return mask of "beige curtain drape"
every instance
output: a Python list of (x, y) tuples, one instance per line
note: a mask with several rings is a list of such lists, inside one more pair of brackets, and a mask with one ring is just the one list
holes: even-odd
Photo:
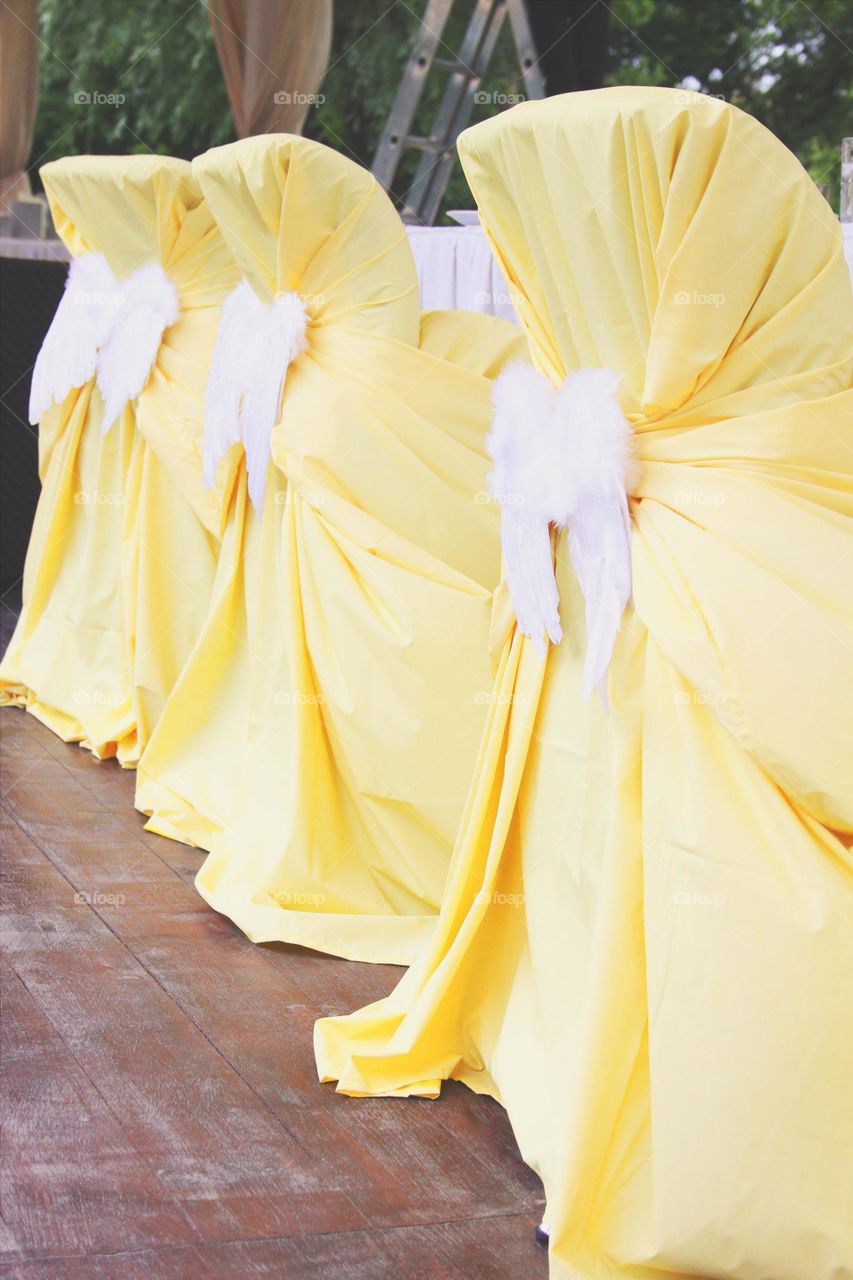
[(240, 137), (271, 132), (299, 133), (328, 66), (332, 31), (332, 0), (208, 0), (208, 11), (237, 132)]
[(25, 168), (31, 146), (38, 99), (38, 77), (37, 0), (3, 0), (0, 4), (0, 212), (6, 212), (12, 200), (30, 192), (30, 184)]

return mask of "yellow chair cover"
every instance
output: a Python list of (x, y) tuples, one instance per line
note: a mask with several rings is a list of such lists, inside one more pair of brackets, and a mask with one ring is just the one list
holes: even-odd
[(632, 498), (634, 592), (610, 666), (610, 712), (579, 697), (585, 644), (583, 602), (561, 534), (555, 547), (564, 641), (544, 658), (514, 628), (506, 595), (496, 601), (495, 634), (504, 636), (489, 717), (434, 939), (389, 998), (352, 1016), (317, 1023), (319, 1075), (349, 1094), (433, 1094), (452, 1076), (505, 1104), (524, 1157), (545, 1180), (553, 1277), (829, 1280), (853, 1273), (851, 1043), (853, 980), (851, 566), (853, 308), (838, 223), (797, 161), (753, 119), (711, 99), (631, 87), (526, 104), (462, 134), (459, 150), (486, 227), (510, 281), (537, 367), (556, 383), (577, 367), (606, 365), (622, 374), (621, 400), (634, 426), (642, 474)]
[(297, 289), (309, 310), (308, 349), (290, 366), (273, 441), (266, 500), (259, 515), (250, 508), (243, 470), (226, 530), (208, 619), (139, 768), (137, 799), (153, 830), (211, 850), (196, 880), (201, 894), (256, 941), (285, 940), (360, 959), (407, 962), (433, 923), (484, 719), (491, 678), (487, 650), (491, 590), (500, 575), (497, 512), (485, 498), (490, 373), (523, 343), (516, 328), (489, 319), (471, 334), (462, 317), (428, 316), (421, 350), (418, 282), (404, 228), (386, 195), (368, 172), (323, 146), (296, 137), (267, 135), (213, 150), (193, 163), (195, 176), (245, 277), (264, 301)]
[(134, 765), (206, 615), (228, 490), (227, 467), (216, 490), (206, 491), (201, 482), (202, 398), (222, 298), (239, 276), (185, 162), (164, 157), (71, 157), (45, 166), (41, 171), (58, 231), (73, 254), (103, 252), (119, 281), (144, 264), (159, 261), (177, 288), (181, 310), (177, 322), (166, 330), (152, 372), (135, 404), (130, 404), (105, 435), (101, 436), (102, 399), (93, 381), (75, 390), (42, 417), (39, 438), (42, 488), (25, 568), (23, 611), (0, 671), (0, 698), (22, 704), (66, 740), (83, 742), (100, 758), (117, 754), (122, 765)]

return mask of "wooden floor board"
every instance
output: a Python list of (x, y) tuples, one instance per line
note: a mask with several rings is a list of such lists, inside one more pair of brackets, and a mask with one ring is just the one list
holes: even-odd
[(532, 1238), (541, 1209), (541, 1186), (520, 1159), (506, 1117), (494, 1102), (451, 1084), (438, 1101), (347, 1099), (317, 1083), (311, 1040), (315, 1018), (380, 998), (396, 983), (399, 968), (353, 964), (285, 945), (252, 946), (229, 921), (209, 909), (191, 885), (204, 854), (143, 831), (143, 818), (133, 810), (133, 775), (57, 738), (31, 716), (9, 709), (0, 714), (2, 882), (2, 1094), (4, 1125), (0, 1211), (0, 1272), (27, 1280), (257, 1276), (367, 1280), (405, 1275), (424, 1280), (494, 1280), (545, 1277), (547, 1260)]

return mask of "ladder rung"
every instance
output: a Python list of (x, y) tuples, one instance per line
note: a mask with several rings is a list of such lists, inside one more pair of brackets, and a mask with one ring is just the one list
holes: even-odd
[(415, 149), (426, 152), (435, 153), (445, 149), (445, 145), (433, 137), (422, 137), (410, 135), (403, 142), (403, 147)]
[(433, 65), (447, 71), (462, 74), (470, 78), (473, 74), (467, 64), (458, 58), (442, 58), (436, 57), (433, 61)]
[[(545, 96), (542, 79), (535, 62), (535, 47), (526, 13), (526, 0), (468, 0), (470, 17), (457, 54), (441, 40), (455, 0), (427, 0), (425, 12), (373, 162), (373, 174), (389, 190), (403, 154), (408, 148), (422, 152), (401, 211), (405, 221), (425, 225), (434, 220), (453, 165), (455, 139), (467, 123), (479, 85), (488, 68), (503, 21), (508, 15), (527, 95), (531, 97)], [(410, 133), (426, 81), (433, 66), (448, 74), (441, 101), (433, 117), (429, 136), (421, 137)]]

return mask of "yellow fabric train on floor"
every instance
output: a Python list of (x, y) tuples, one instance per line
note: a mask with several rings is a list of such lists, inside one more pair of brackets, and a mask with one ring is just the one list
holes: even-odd
[(42, 175), (58, 232), (74, 256), (64, 296), (34, 372), (31, 417), (38, 421), (42, 489), (26, 563), (22, 614), (0, 670), (0, 698), (22, 704), (66, 740), (82, 742), (100, 757), (116, 755), (123, 765), (134, 765), (205, 618), (229, 489), (225, 467), (217, 490), (203, 488), (201, 459), (203, 394), (222, 300), (239, 276), (185, 162), (163, 157), (74, 157), (44, 166)]
[(738, 110), (701, 96), (635, 88), (607, 90), (523, 105), (460, 136), (462, 162), (531, 341), (534, 363), (553, 385), (583, 367), (615, 370), (640, 466), (630, 494), (633, 592), (608, 669), (609, 706), (581, 695), (588, 640), (572, 522), (555, 544), (563, 641), (544, 656), (514, 625), (506, 592), (496, 606), (496, 631), (505, 634), (488, 721), (434, 939), (389, 998), (352, 1016), (317, 1023), (319, 1075), (349, 1094), (433, 1094), (452, 1076), (505, 1104), (524, 1157), (545, 1180), (552, 1277), (834, 1280), (852, 1274), (850, 1020), (853, 975), (851, 559), (853, 552), (853, 305), (838, 224), (806, 173), (778, 141)]
[(525, 343), (512, 325), (484, 317), (434, 314), (421, 319), (416, 272), (403, 224), (371, 174), (326, 147), (290, 136), (264, 136), (213, 150), (194, 162), (194, 174), (246, 279), (226, 305), (212, 371), (207, 421), (210, 476), (219, 456), (247, 455), (224, 537), (208, 618), (139, 767), (137, 801), (153, 830), (211, 850), (195, 882), (205, 899), (257, 941), (284, 940), (359, 959), (408, 962), (433, 924), (480, 735), (491, 681), (487, 649), (491, 591), (499, 576), (498, 512), (485, 493), (490, 376)]

